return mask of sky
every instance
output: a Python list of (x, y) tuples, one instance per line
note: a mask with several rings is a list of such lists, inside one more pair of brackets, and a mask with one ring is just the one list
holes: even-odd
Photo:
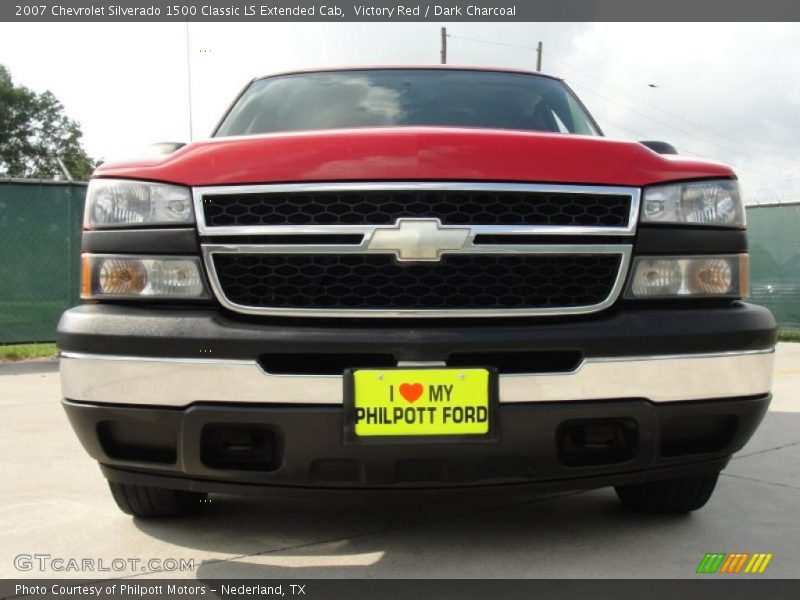
[(535, 68), (535, 44), (544, 42), (543, 72), (563, 77), (579, 95), (609, 137), (669, 141), (683, 154), (725, 161), (737, 170), (748, 203), (800, 200), (800, 24), (709, 23), (301, 23), (161, 23), (0, 23), (0, 62), (10, 69), (14, 81), (38, 91), (51, 90), (83, 128), (85, 148), (92, 156), (106, 160), (134, 156), (152, 143), (190, 140), (189, 97), (193, 140), (207, 137), (230, 102), (252, 77), (286, 70), (336, 65), (379, 64), (438, 64), (441, 26), (448, 27), (448, 63)]

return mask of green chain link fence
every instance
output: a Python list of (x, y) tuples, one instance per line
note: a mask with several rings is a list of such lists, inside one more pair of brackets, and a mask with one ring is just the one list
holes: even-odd
[(19, 180), (0, 180), (0, 343), (54, 341), (56, 325), (61, 314), (66, 308), (79, 304), (80, 235), (86, 184)]
[(800, 328), (800, 203), (789, 204), (754, 206), (748, 207), (747, 213), (750, 257), (751, 287), (751, 302), (766, 306), (771, 309), (780, 326), (786, 328)]
[[(11, 343), (53, 341), (58, 317), (67, 308), (79, 303), (79, 265), (81, 225), (86, 184), (36, 181), (0, 180), (0, 344)], [(748, 220), (751, 274), (751, 301), (770, 307), (782, 327), (800, 328), (800, 203), (793, 204), (748, 207)]]

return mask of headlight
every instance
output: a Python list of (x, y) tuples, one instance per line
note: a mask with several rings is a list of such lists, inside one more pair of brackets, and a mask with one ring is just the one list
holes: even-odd
[(631, 280), (626, 294), (627, 298), (710, 297), (719, 297), (740, 298), (748, 296), (748, 254), (737, 255), (698, 257), (637, 257), (634, 262)]
[(739, 190), (738, 182), (734, 180), (716, 180), (652, 186), (644, 189), (641, 223), (663, 223), (737, 227), (743, 227), (745, 223), (745, 214)]
[(95, 179), (88, 185), (84, 224), (87, 229), (138, 226), (189, 224), (194, 223), (191, 194), (189, 188), (173, 185), (129, 180)]
[(143, 257), (120, 255), (101, 255), (83, 254), (82, 259), (82, 277), (81, 298), (86, 299), (112, 298), (131, 299), (135, 298), (174, 299), (205, 298), (209, 296), (201, 270), (199, 258), (193, 257)]

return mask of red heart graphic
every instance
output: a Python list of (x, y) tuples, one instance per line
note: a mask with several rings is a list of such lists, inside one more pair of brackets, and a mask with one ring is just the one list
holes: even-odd
[(405, 400), (412, 404), (419, 399), (423, 392), (423, 385), (420, 383), (412, 383), (414, 384), (404, 383), (399, 386), (399, 391)]

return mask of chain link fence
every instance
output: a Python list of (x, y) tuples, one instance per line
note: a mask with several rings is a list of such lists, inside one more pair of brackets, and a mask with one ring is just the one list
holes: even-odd
[[(65, 309), (79, 303), (80, 235), (86, 184), (20, 180), (0, 180), (0, 344), (53, 341), (58, 318)], [(782, 327), (800, 328), (800, 203), (748, 207), (748, 220), (751, 275), (751, 301), (769, 307)]]
[(80, 236), (86, 184), (28, 180), (0, 180), (0, 343), (12, 343), (53, 341), (58, 320), (64, 310), (79, 303)]
[(759, 205), (748, 207), (747, 214), (749, 241), (751, 281), (751, 301), (771, 308), (780, 326), (784, 328), (800, 328), (800, 202), (791, 204)]

